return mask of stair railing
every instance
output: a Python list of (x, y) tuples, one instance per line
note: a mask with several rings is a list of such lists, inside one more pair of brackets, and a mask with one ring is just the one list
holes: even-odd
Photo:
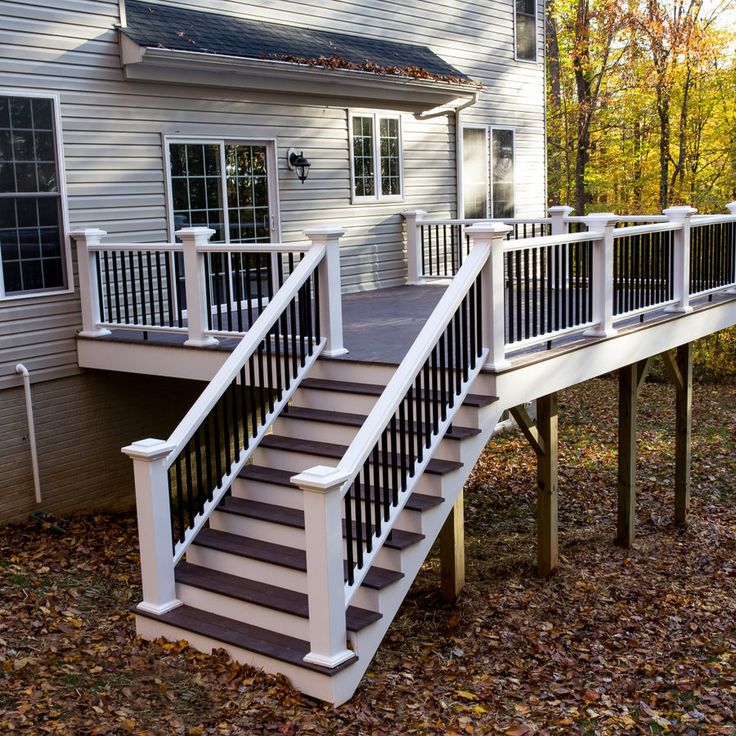
[(339, 238), (345, 230), (324, 226), (305, 231), (311, 242), (302, 244), (303, 257), (167, 440), (145, 439), (122, 449), (133, 459), (144, 600), (138, 608), (159, 615), (181, 604), (175, 593), (174, 568), (282, 410), (321, 353), (343, 353), (340, 300)]
[[(354, 655), (346, 647), (345, 613), (348, 605), (359, 588), (421, 476), (428, 465), (481, 368), (488, 362), (493, 309), (498, 308), (491, 286), (500, 260), (502, 243), (511, 227), (498, 223), (482, 223), (468, 229), (471, 239), (476, 238), (468, 255), (336, 468), (317, 466), (291, 478), (304, 492), (304, 502), (310, 630), (310, 651), (304, 661), (334, 668)], [(343, 508), (347, 567), (343, 562)]]

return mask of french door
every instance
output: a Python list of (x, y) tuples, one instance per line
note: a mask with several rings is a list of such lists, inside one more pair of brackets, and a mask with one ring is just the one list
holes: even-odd
[[(183, 227), (206, 226), (216, 231), (210, 242), (230, 244), (275, 242), (279, 239), (277, 211), (277, 183), (274, 143), (205, 139), (167, 139), (166, 146), (168, 168), (170, 224), (172, 241), (175, 231)], [(270, 254), (256, 254), (243, 257), (226, 254), (213, 254), (207, 256), (208, 276), (208, 302), (212, 310), (242, 309), (257, 302), (260, 306), (273, 287), (273, 265)], [(179, 305), (185, 306), (183, 266), (180, 257), (176, 267)]]

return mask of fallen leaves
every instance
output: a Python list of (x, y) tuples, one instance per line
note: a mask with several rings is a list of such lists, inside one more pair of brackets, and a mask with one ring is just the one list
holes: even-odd
[(616, 383), (603, 379), (562, 394), (561, 421), (560, 536), (564, 565), (547, 581), (534, 577), (534, 457), (518, 434), (497, 438), (474, 472), (466, 492), (467, 586), (455, 608), (439, 602), (436, 557), (430, 557), (353, 699), (336, 710), (291, 690), (286, 680), (231, 662), (222, 650), (207, 656), (188, 647), (186, 641), (149, 643), (137, 640), (130, 609), (140, 598), (135, 522), (133, 516), (72, 518), (63, 537), (30, 523), (5, 528), (0, 539), (0, 734), (55, 734), (66, 736), (254, 736), (270, 734), (320, 734), (362, 736), (466, 734), (632, 736), (636, 734), (734, 735), (736, 728), (736, 387), (698, 386), (695, 394), (692, 519), (686, 530), (672, 527), (672, 392), (666, 385), (646, 384), (640, 413), (640, 477), (637, 540), (634, 550), (615, 548)]

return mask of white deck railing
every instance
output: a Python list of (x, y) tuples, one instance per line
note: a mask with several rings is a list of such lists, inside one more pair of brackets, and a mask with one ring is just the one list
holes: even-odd
[(342, 325), (333, 297), (340, 292), (339, 237), (345, 232), (339, 228), (314, 228), (306, 232), (313, 242), (299, 246), (304, 256), (256, 318), (247, 333), (167, 440), (146, 439), (122, 449), (133, 459), (144, 599), (139, 608), (159, 615), (181, 604), (176, 597), (174, 568), (286, 405), (318, 357), (331, 345), (333, 351), (342, 346)]
[[(71, 233), (77, 244), (83, 326), (80, 337), (102, 337), (110, 334), (112, 330), (132, 330), (186, 335), (185, 345), (199, 347), (216, 346), (219, 336), (244, 335), (314, 242), (285, 243), (222, 244), (209, 242), (214, 231), (207, 228), (184, 228), (176, 233), (181, 243), (103, 243), (105, 230), (89, 229)], [(328, 336), (327, 354), (339, 354), (344, 348), (337, 334)], [(331, 300), (331, 311), (339, 310), (339, 282), (332, 287), (338, 290)], [(322, 237), (318, 229), (308, 231), (318, 239)]]

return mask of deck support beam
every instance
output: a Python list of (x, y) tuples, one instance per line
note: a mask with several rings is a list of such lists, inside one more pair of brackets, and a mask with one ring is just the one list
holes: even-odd
[(464, 527), (464, 504), (463, 491), (461, 490), (440, 533), (440, 574), (441, 580), (440, 589), (442, 599), (448, 603), (455, 603), (459, 597), (463, 589), (465, 581), (465, 550)]
[(518, 406), (511, 409), (511, 413), (537, 456), (537, 568), (539, 577), (547, 577), (559, 564), (558, 525), (558, 469), (559, 463), (558, 440), (558, 400), (556, 392), (537, 399), (537, 419), (535, 425), (524, 407)]
[(692, 370), (693, 355), (692, 350), (692, 343), (687, 343), (677, 348), (673, 366), (677, 368), (678, 377), (675, 383), (676, 393), (675, 454), (675, 512), (674, 519), (676, 525), (683, 525), (687, 523), (690, 505), (692, 398), (693, 379)]
[(639, 394), (651, 367), (651, 357), (639, 362), (622, 367), (619, 371), (618, 465), (617, 495), (618, 499), (617, 510), (617, 529), (616, 544), (628, 549), (633, 545), (635, 537), (636, 513), (637, 424), (637, 410)]

